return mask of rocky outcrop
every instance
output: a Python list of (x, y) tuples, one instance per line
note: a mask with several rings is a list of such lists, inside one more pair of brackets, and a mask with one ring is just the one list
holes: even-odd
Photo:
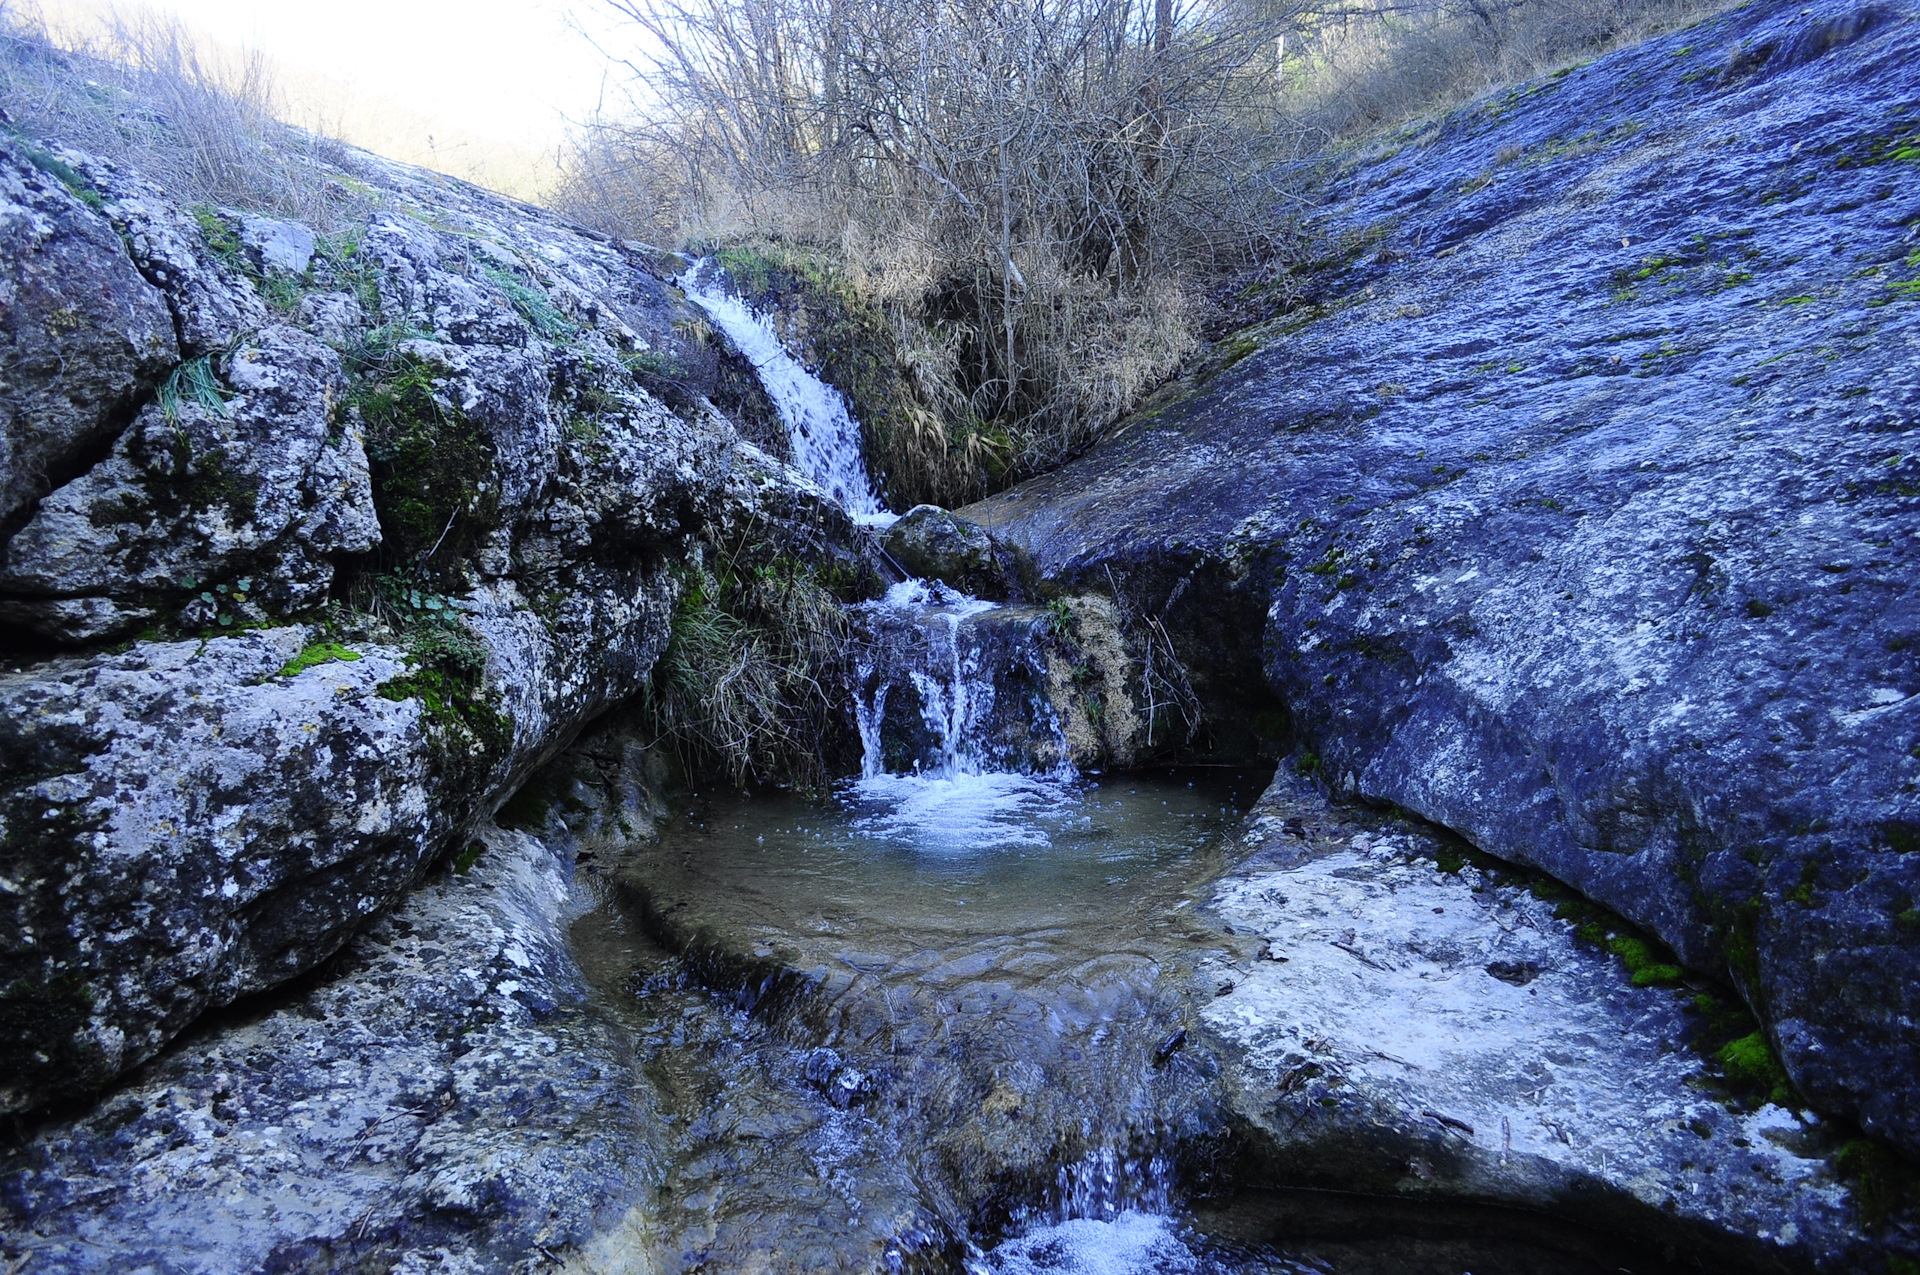
[[(97, 303), (129, 310), (108, 350), (97, 351), (99, 386), (79, 394), (59, 436), (94, 449), (83, 469), (5, 528), (0, 614), (39, 649), (137, 638), (121, 649), (16, 661), (0, 680), (0, 1110), (17, 1112), (90, 1092), (152, 1055), (200, 1015), (313, 968), (404, 893), (454, 840), (596, 716), (642, 689), (667, 640), (683, 564), (718, 529), (758, 523), (767, 539), (845, 546), (851, 525), (784, 467), (747, 447), (689, 381), (672, 410), (635, 373), (677, 363), (684, 303), (655, 270), (652, 250), (615, 243), (462, 185), (360, 156), (332, 235), (215, 209), (182, 210), (134, 175), (72, 150), (42, 157), (86, 198), (19, 176), (48, 219), (43, 256), (91, 271)], [(8, 312), (16, 349), (32, 353), (47, 327), (56, 297)], [(53, 418), (10, 382), (9, 409), (39, 421)], [(8, 264), (30, 282), (53, 269), (27, 254)], [(160, 379), (135, 417), (119, 405)]]
[[(235, 397), (193, 402), (171, 396), (146, 408), (116, 443), (110, 457), (42, 501), (30, 523), (7, 545), (0, 616), (57, 641), (80, 642), (116, 636), (160, 618), (166, 601), (178, 608), (170, 617), (190, 625), (215, 626), (224, 612), (249, 619), (308, 611), (325, 600), (338, 558), (370, 552), (381, 539), (360, 432), (333, 419), (348, 393), (338, 354), (310, 334), (279, 325), (255, 334), (224, 360), (224, 381)], [(216, 581), (231, 582), (225, 598), (208, 593)]]
[(78, 172), (44, 149), (0, 138), (0, 404), (0, 538), (12, 532), (35, 501), (97, 459), (150, 388), (179, 358), (174, 328), (163, 294), (140, 275), (112, 227), (88, 207), (100, 199)]
[(0, 1164), (0, 1252), (29, 1270), (105, 1270), (104, 1257), (175, 1273), (379, 1269), (512, 1270), (580, 1245), (606, 1229), (653, 1183), (652, 1114), (620, 1031), (595, 1011), (566, 944), (566, 924), (581, 905), (570, 889), (571, 859), (525, 833), (486, 827), (449, 869), (349, 943), (320, 983), (194, 1036), (82, 1118), (45, 1127)]
[(1770, 1102), (1766, 1080), (1715, 1064), (1755, 1049), (1751, 1020), (1686, 986), (1645, 940), (1542, 882), (1473, 862), (1439, 830), (1374, 810), (1333, 808), (1310, 781), (1284, 770), (1252, 812), (1242, 848), (1246, 857), (1213, 890), (1212, 909), (1238, 949), (1235, 959), (1203, 968), (1202, 1035), (1221, 1057), (1224, 1098), (1242, 1132), (1241, 1180), (1272, 1186), (1331, 1189), (1402, 1201), (1495, 1203), (1583, 1222), (1596, 1233), (1632, 1238), (1671, 1263), (1744, 1270), (1866, 1269), (1873, 1253), (1912, 1247), (1912, 1235), (1866, 1237), (1837, 1128)]
[(1914, 439), (1920, 427), (1920, 262), (1913, 256), (1920, 206), (1909, 104), (1920, 90), (1920, 26), (1903, 10), (1829, 3), (1752, 5), (1410, 128), (1344, 163), (1327, 192), (1328, 233), (1351, 251), (1308, 304), (1226, 342), (1218, 365), (1063, 471), (960, 512), (1024, 549), (1053, 588), (1112, 588), (1161, 622), (1215, 711), (1271, 694), (1271, 724), (1334, 789), (1415, 810), (1507, 860), (1537, 866), (1661, 936), (1694, 969), (1732, 982), (1760, 1016), (1800, 1092), (1817, 1108), (1920, 1152), (1920, 857), (1919, 511)]
[(906, 512), (887, 531), (882, 544), (893, 560), (911, 576), (940, 581), (962, 592), (993, 601), (1024, 600), (1017, 561), (1011, 552), (994, 541), (984, 529), (936, 505), (918, 505)]

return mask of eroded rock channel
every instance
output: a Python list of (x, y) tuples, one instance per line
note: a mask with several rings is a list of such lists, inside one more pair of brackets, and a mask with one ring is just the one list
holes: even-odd
[[(323, 161), (359, 220), (347, 235), (177, 201), (104, 159), (0, 136), (0, 280), (25, 300), (4, 315), (0, 599), (0, 1271), (706, 1272), (879, 1271), (1173, 1275), (1920, 1271), (1920, 983), (1920, 444), (1919, 22), (1897, 5), (1751, 3), (1401, 131), (1325, 173), (1325, 232), (1347, 255), (1064, 468), (964, 509), (885, 510), (862, 462), (862, 424), (783, 329), (715, 269), (366, 155)], [(810, 614), (811, 640), (734, 719), (744, 752), (779, 731), (811, 748), (809, 775), (745, 791), (675, 746), (670, 697), (714, 695), (744, 659), (686, 681), (688, 643), (779, 645)], [(815, 719), (786, 718), (780, 676), (808, 683)]]

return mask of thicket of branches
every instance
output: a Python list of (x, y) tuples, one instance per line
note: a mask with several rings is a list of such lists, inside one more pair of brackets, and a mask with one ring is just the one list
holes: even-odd
[(1178, 12), (1165, 0), (943, 0), (921, 7), (876, 0), (609, 0), (651, 54), (633, 66), (652, 94), (647, 118), (601, 127), (575, 169), (568, 197), (575, 210), (657, 238), (768, 236), (832, 249), (892, 320), (901, 362), (921, 401), (920, 428), (892, 440), (891, 470), (918, 474), (922, 497), (952, 501), (1051, 464), (1172, 371), (1196, 341), (1196, 277), (1257, 252), (1274, 224), (1274, 201), (1259, 180), (1294, 143), (1267, 113), (1278, 67), (1277, 12), (1262, 0), (1209, 0)]
[(826, 252), (889, 321), (900, 371), (916, 402), (887, 414), (912, 426), (869, 431), (870, 462), (898, 496), (954, 504), (1052, 466), (1135, 404), (1192, 352), (1224, 283), (1284, 279), (1291, 258), (1314, 251), (1302, 228), (1312, 164), (1347, 137), (1536, 72), (1701, 6), (1698, 0), (972, 0), (604, 0), (632, 38), (623, 55), (639, 90), (631, 116), (589, 129), (558, 199), (575, 216), (653, 242), (713, 245), (758, 240)]

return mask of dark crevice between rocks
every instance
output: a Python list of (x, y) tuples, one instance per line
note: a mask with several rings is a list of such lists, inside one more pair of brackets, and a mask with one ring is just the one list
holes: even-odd
[(1631, 1198), (1572, 1201), (1567, 1211), (1548, 1214), (1488, 1202), (1414, 1199), (1401, 1194), (1309, 1186), (1236, 1186), (1231, 1183), (1277, 1180), (1249, 1142), (1239, 1141), (1237, 1158), (1218, 1169), (1209, 1189), (1190, 1203), (1197, 1227), (1228, 1251), (1276, 1248), (1299, 1260), (1317, 1261), (1346, 1275), (1400, 1275), (1404, 1272), (1467, 1270), (1479, 1275), (1674, 1275), (1684, 1271), (1784, 1275), (1801, 1269), (1784, 1263), (1757, 1241), (1742, 1242), (1700, 1225), (1663, 1221)]

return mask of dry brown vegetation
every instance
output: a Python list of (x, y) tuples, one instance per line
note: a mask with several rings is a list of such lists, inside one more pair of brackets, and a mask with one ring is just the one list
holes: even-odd
[(218, 56), (177, 21), (145, 14), (114, 19), (94, 41), (55, 36), (32, 8), (0, 3), (0, 104), (10, 130), (28, 137), (74, 147), (129, 166), (182, 202), (218, 204), (292, 217), (330, 229), (339, 200), (316, 159), (333, 163), (343, 149), (328, 138), (280, 123), (281, 105), (271, 64), (259, 53)]
[(1287, 304), (1289, 264), (1324, 252), (1310, 231), (1315, 171), (1355, 137), (1632, 37), (1700, 6), (1691, 0), (1188, 0), (945, 0), (913, 7), (882, 0), (603, 0), (633, 31), (634, 112), (588, 130), (556, 200), (568, 212), (620, 234), (702, 248), (756, 243), (781, 259), (832, 260), (840, 280), (884, 315), (907, 403), (885, 409), (912, 427), (869, 430), (870, 467), (889, 473), (893, 498), (958, 503), (1058, 464), (1178, 370), (1208, 330), (1232, 318), (1220, 303), (1254, 280)]
[(858, 0), (611, 0), (652, 54), (642, 70), (655, 97), (649, 117), (603, 126), (583, 153), (563, 200), (574, 211), (640, 236), (713, 242), (757, 235), (832, 252), (862, 295), (886, 313), (922, 428), (894, 433), (889, 470), (923, 476), (914, 497), (954, 501), (1054, 464), (1177, 368), (1197, 340), (1195, 278), (1259, 252), (1274, 221), (1257, 177), (1293, 152), (1286, 132), (1264, 113), (1276, 70), (1273, 14), (1254, 0), (1225, 0), (1178, 15), (1169, 0), (1145, 7), (1133, 0), (971, 0), (922, 6)]

